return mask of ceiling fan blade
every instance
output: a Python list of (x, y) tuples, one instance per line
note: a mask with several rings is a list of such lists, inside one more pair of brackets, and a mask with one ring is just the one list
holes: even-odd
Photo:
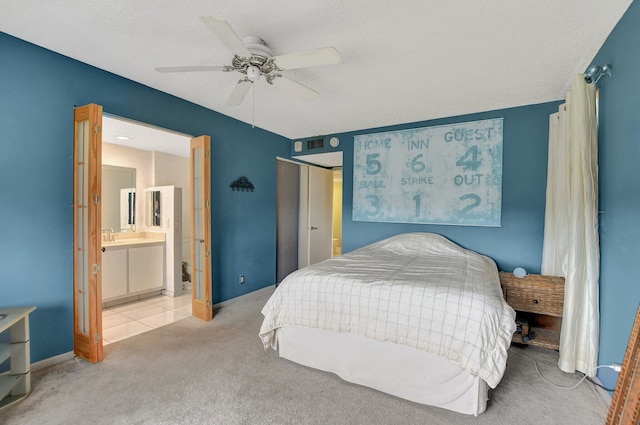
[(280, 76), (273, 80), (273, 84), (282, 89), (288, 92), (294, 96), (306, 102), (312, 101), (319, 96), (319, 93), (289, 78), (284, 76)]
[(273, 57), (275, 63), (280, 69), (285, 70), (324, 65), (340, 63), (341, 59), (340, 55), (336, 49), (332, 47), (325, 47), (296, 53), (280, 55)]
[(159, 67), (155, 68), (156, 71), (162, 73), (185, 72), (192, 72), (215, 71), (220, 71), (224, 70), (225, 66), (177, 66), (175, 67)]
[(237, 106), (241, 104), (246, 96), (252, 85), (251, 81), (245, 80), (240, 80), (232, 92), (225, 106)]
[(236, 33), (226, 21), (217, 19), (212, 17), (199, 17), (202, 21), (222, 42), (233, 54), (242, 57), (252, 57), (251, 53)]

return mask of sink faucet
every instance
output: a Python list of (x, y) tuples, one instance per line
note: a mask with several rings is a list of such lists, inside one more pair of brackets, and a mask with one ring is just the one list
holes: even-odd
[(115, 241), (115, 238), (113, 232), (114, 234), (114, 230), (111, 226), (109, 236), (109, 241)]

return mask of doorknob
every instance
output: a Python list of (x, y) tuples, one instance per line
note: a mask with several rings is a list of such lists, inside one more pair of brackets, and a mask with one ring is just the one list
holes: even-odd
[(311, 226), (310, 230), (316, 230), (319, 228), (312, 226)]

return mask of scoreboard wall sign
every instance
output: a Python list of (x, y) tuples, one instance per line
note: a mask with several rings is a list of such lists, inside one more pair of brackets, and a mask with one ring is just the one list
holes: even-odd
[(353, 202), (352, 219), (358, 221), (484, 226), (500, 227), (501, 221), (502, 169), (503, 118), (354, 136)]

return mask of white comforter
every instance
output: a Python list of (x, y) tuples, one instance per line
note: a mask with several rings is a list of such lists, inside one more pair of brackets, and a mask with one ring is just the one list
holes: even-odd
[(284, 279), (262, 310), (265, 317), (259, 334), (265, 346), (276, 348), (275, 332), (279, 327), (288, 326), (311, 327), (329, 331), (355, 334), (374, 339), (412, 346), (444, 357), (456, 363), (473, 375), (483, 379), (493, 388), (499, 383), (505, 371), (508, 349), (515, 326), (515, 312), (503, 301), (496, 264), (490, 258), (460, 247), (440, 235), (428, 233), (411, 233), (396, 236), (364, 247), (339, 257), (306, 267), (291, 274)]

